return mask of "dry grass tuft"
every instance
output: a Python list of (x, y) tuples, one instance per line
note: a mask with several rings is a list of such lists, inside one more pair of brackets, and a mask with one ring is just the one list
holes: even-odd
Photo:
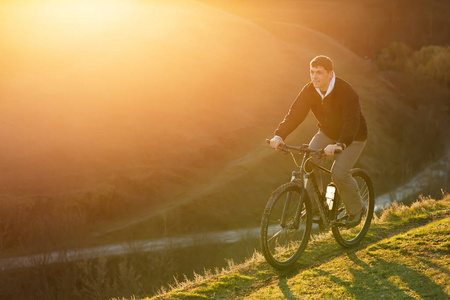
[(449, 207), (450, 194), (444, 194), (441, 200), (435, 200), (429, 197), (421, 195), (418, 200), (414, 202), (411, 206), (407, 206), (403, 204), (395, 202), (389, 207), (383, 211), (379, 219), (380, 222), (398, 222), (402, 220), (409, 219), (421, 219), (426, 218), (434, 214), (434, 212), (443, 208)]

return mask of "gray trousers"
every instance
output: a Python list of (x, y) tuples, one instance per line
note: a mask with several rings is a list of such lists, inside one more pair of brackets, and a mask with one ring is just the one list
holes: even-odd
[[(350, 173), (350, 170), (354, 165), (358, 159), (367, 141), (354, 141), (340, 154), (335, 156), (336, 158), (331, 169), (331, 173), (332, 179), (336, 186), (345, 206), (347, 213), (353, 215), (359, 213), (362, 208), (362, 202), (357, 183)], [(309, 145), (310, 148), (315, 149), (324, 149), (327, 145), (336, 143), (337, 142), (329, 138), (320, 130), (312, 139)], [(314, 174), (321, 192), (323, 188), (321, 175), (319, 171), (315, 171)], [(316, 163), (321, 165), (325, 162), (326, 158), (319, 160), (316, 159)], [(313, 209), (316, 209), (316, 205), (313, 200)]]

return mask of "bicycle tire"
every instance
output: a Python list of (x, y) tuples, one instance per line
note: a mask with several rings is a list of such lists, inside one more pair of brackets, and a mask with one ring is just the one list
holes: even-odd
[[(365, 171), (361, 169), (352, 169), (350, 172), (357, 182), (359, 188), (363, 203), (366, 206), (367, 212), (363, 217), (361, 223), (355, 227), (349, 229), (337, 226), (332, 227), (332, 232), (335, 239), (342, 247), (350, 247), (358, 244), (366, 235), (372, 221), (375, 203), (374, 188), (371, 179)], [(331, 220), (335, 220), (346, 214), (345, 208), (338, 192), (336, 194), (336, 200), (331, 213)]]
[[(306, 191), (297, 183), (291, 182), (283, 185), (278, 188), (272, 193), (264, 211), (261, 222), (260, 237), (262, 252), (267, 262), (276, 269), (285, 269), (291, 267), (299, 258), (305, 249), (308, 243), (311, 231), (312, 223), (312, 213), (311, 206)], [(295, 230), (294, 225), (294, 221), (300, 201), (302, 191), (304, 196), (301, 206), (301, 215), (299, 227)], [(284, 226), (281, 222), (283, 211), (286, 211)], [(286, 200), (290, 196), (289, 204), (285, 208)]]

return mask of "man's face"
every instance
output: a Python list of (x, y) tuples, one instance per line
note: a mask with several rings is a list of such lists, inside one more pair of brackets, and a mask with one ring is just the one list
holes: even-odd
[(329, 72), (322, 67), (323, 66), (313, 67), (311, 65), (310, 69), (310, 73), (311, 81), (312, 81), (315, 88), (319, 88), (321, 91), (326, 92), (328, 88), (330, 82), (333, 76), (333, 71), (329, 71)]

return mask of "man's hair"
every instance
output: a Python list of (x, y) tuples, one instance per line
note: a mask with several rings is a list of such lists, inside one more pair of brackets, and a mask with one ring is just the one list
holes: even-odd
[(317, 67), (321, 66), (326, 70), (329, 72), (334, 70), (334, 67), (333, 62), (329, 57), (322, 55), (318, 55), (320, 56), (317, 56), (311, 60), (310, 65), (312, 67)]

